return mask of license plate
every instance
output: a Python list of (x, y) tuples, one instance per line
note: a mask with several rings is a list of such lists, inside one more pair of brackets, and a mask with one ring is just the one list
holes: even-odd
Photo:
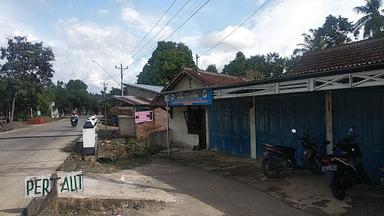
[(326, 172), (333, 171), (337, 170), (337, 165), (329, 165), (327, 166), (322, 166), (322, 172)]

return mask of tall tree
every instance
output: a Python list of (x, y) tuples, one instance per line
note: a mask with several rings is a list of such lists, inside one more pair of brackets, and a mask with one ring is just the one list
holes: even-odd
[(285, 64), (285, 59), (278, 54), (279, 53), (273, 52), (275, 53), (268, 53), (266, 57), (267, 68), (267, 72), (269, 76), (275, 76), (280, 75), (284, 72)]
[(327, 15), (325, 22), (318, 30), (319, 35), (324, 38), (325, 45), (326, 47), (330, 47), (347, 43), (352, 41), (351, 37), (350, 37), (354, 32), (354, 26), (352, 22), (348, 21), (348, 18), (340, 17), (342, 16), (337, 17), (330, 15), (328, 17)]
[(311, 51), (315, 51), (323, 49), (326, 47), (326, 42), (324, 38), (317, 29), (310, 29), (308, 34), (305, 33), (301, 35), (304, 37), (304, 43), (300, 43), (297, 45), (301, 47), (296, 49), (294, 51), (294, 55), (300, 54)]
[(356, 29), (357, 33), (361, 28), (365, 29), (363, 34), (364, 38), (371, 38), (380, 37), (384, 36), (384, 17), (381, 13), (381, 11), (383, 12), (384, 10), (379, 11), (383, 4), (383, 0), (365, 0), (365, 5), (356, 7), (354, 9), (357, 13), (365, 15), (363, 17), (358, 20), (355, 24)]
[(0, 78), (5, 80), (6, 85), (10, 95), (11, 107), (10, 121), (13, 122), (14, 117), (16, 98), (19, 96), (24, 97), (26, 96), (37, 97), (37, 93), (41, 91), (43, 87), (51, 83), (51, 79), (53, 76), (54, 71), (52, 67), (52, 61), (54, 61), (54, 55), (50, 47), (44, 47), (42, 42), (34, 43), (27, 41), (26, 37), (15, 37), (8, 40), (7, 47), (2, 47), (0, 58), (5, 61), (0, 70)]
[(69, 104), (71, 109), (75, 109), (82, 110), (86, 108), (87, 106), (88, 97), (87, 86), (85, 83), (80, 80), (69, 80), (66, 86), (67, 95)]
[(160, 41), (155, 51), (153, 52), (151, 57), (143, 68), (141, 73), (138, 76), (137, 83), (142, 84), (157, 85), (161, 85), (165, 86), (175, 75), (179, 73), (183, 66), (184, 67), (194, 68), (196, 67), (193, 59), (191, 50), (185, 45), (181, 43), (177, 43), (169, 41)]
[(241, 76), (245, 76), (247, 67), (247, 61), (245, 56), (242, 52), (238, 52), (236, 55), (235, 59), (229, 62), (229, 64), (225, 65), (222, 71), (225, 74), (241, 77)]
[(109, 95), (121, 95), (121, 89), (119, 88), (112, 87), (112, 88), (109, 93)]
[(218, 70), (215, 64), (211, 64), (207, 66), (209, 67), (206, 68), (206, 71), (214, 73), (218, 73)]

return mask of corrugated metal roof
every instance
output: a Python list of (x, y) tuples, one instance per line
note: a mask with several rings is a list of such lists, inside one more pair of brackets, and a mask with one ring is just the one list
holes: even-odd
[(126, 85), (134, 87), (143, 89), (155, 92), (160, 93), (164, 87), (162, 86), (147, 85), (143, 84), (134, 84), (128, 83), (130, 84), (124, 84)]
[(111, 97), (122, 102), (127, 103), (131, 105), (149, 105), (151, 101), (151, 100), (144, 98), (142, 98), (134, 96), (121, 96), (115, 95)]

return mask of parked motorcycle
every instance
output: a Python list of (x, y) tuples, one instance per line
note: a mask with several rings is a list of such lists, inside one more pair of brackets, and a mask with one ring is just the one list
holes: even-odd
[[(264, 156), (262, 162), (262, 167), (264, 175), (270, 178), (276, 178), (280, 176), (282, 171), (288, 170), (303, 169), (307, 169), (311, 170), (315, 174), (322, 174), (322, 158), (319, 152), (317, 144), (312, 141), (312, 137), (307, 133), (304, 133), (302, 137), (300, 138), (300, 142), (304, 149), (302, 161), (303, 161), (303, 166), (298, 166), (295, 156), (296, 149), (292, 147), (264, 144)], [(296, 130), (292, 129), (291, 133), (296, 134)]]
[(356, 135), (353, 127), (351, 127), (348, 132), (348, 136), (339, 141), (335, 146), (334, 151), (341, 151), (341, 153), (337, 155), (328, 155), (324, 160), (324, 164), (322, 169), (326, 174), (327, 182), (331, 190), (334, 197), (340, 200), (344, 199), (346, 195), (346, 189), (358, 184), (365, 182), (370, 183), (369, 178), (363, 166), (362, 161), (362, 152), (359, 146), (355, 141)]
[(76, 127), (78, 123), (78, 116), (76, 114), (72, 114), (74, 115), (71, 115), (70, 119), (71, 125), (72, 127)]

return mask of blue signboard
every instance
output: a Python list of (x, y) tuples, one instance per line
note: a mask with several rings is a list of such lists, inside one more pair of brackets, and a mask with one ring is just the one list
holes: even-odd
[(168, 106), (172, 107), (179, 106), (200, 105), (211, 105), (213, 100), (212, 88), (207, 90), (196, 90), (181, 92), (170, 94), (168, 97)]

